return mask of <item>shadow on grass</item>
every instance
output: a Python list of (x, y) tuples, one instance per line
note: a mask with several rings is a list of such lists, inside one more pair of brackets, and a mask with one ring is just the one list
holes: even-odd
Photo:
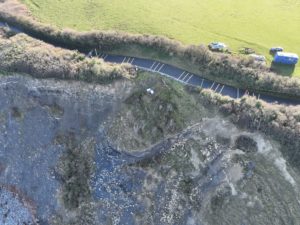
[(285, 76), (290, 76), (290, 78), (293, 74), (295, 70), (295, 65), (288, 65), (277, 63), (272, 62), (271, 67), (271, 71), (279, 74)]

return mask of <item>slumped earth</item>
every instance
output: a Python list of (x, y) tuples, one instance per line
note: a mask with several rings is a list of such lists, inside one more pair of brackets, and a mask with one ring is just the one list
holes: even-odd
[[(214, 109), (204, 106), (197, 98), (174, 82), (151, 76), (134, 81), (118, 81), (110, 85), (91, 85), (78, 82), (33, 79), (29, 77), (15, 75), (0, 77), (0, 223), (12, 225), (17, 224), (175, 224), (199, 225), (214, 224), (242, 225), (262, 224), (283, 225), (300, 224), (299, 174), (291, 168), (281, 155), (278, 143), (265, 137), (261, 134), (238, 129), (230, 122), (216, 113)], [(149, 86), (154, 87), (155, 95), (148, 95), (144, 89)], [(168, 94), (176, 92), (171, 98)], [(164, 118), (157, 121), (155, 117)]]

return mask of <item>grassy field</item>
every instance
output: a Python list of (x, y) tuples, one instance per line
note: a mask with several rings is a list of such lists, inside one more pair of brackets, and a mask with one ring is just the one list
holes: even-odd
[[(300, 55), (300, 1), (296, 0), (217, 0), (201, 1), (203, 0), (154, 0), (150, 1), (144, 0), (64, 0), (22, 0), (30, 9), (35, 17), (37, 17), (40, 21), (56, 25), (60, 27), (69, 27), (78, 30), (90, 30), (94, 29), (115, 30), (122, 30), (134, 33), (145, 33), (163, 35), (179, 40), (185, 43), (191, 43), (195, 44), (202, 43), (206, 44), (212, 41), (221, 41), (227, 43), (234, 52), (238, 52), (241, 47), (250, 47), (255, 49), (259, 53), (266, 55), (270, 63), (272, 58), (268, 52), (269, 47), (280, 45), (287, 51), (294, 52)], [(298, 65), (293, 72), (294, 76), (300, 77), (300, 62)]]

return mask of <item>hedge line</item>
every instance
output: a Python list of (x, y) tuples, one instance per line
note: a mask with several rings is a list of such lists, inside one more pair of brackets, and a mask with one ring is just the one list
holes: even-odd
[(32, 38), (24, 34), (19, 34), (12, 36), (6, 34), (4, 29), (0, 30), (0, 67), (2, 71), (13, 72), (26, 73), (32, 76), (40, 78), (54, 78), (65, 79), (82, 80), (87, 82), (102, 83), (106, 83), (119, 78), (126, 77), (128, 78), (135, 75), (135, 72), (131, 66), (127, 65), (116, 65), (105, 63), (103, 60), (94, 58), (92, 59), (85, 57), (85, 55), (81, 54), (76, 51), (72, 51), (58, 48)]
[(245, 97), (240, 100), (234, 100), (228, 97), (220, 95), (210, 90), (203, 90), (199, 92), (206, 105), (207, 103), (218, 107), (222, 113), (230, 117), (233, 122), (243, 128), (255, 131), (260, 131), (268, 136), (269, 136), (280, 143), (282, 147), (281, 151), (284, 156), (288, 159), (289, 163), (300, 171), (300, 106), (294, 106), (286, 107), (288, 106), (268, 104), (252, 97)]
[(190, 61), (199, 68), (199, 72), (206, 78), (221, 82), (228, 81), (227, 84), (232, 84), (238, 87), (260, 92), (267, 92), (271, 94), (294, 98), (300, 98), (300, 79), (280, 76), (273, 73), (269, 72), (267, 68), (256, 63), (250, 59), (242, 58), (221, 54), (213, 54), (204, 46), (184, 45), (177, 41), (169, 39), (165, 37), (148, 35), (134, 35), (122, 32), (109, 31), (105, 32), (101, 31), (82, 32), (78, 32), (71, 30), (60, 30), (51, 26), (42, 24), (26, 17), (22, 17), (14, 16), (8, 13), (0, 11), (0, 21), (5, 21), (11, 25), (19, 28), (26, 33), (34, 37), (55, 45), (71, 49), (77, 49), (81, 51), (87, 51), (96, 47), (102, 51), (107, 52), (120, 49), (125, 46), (134, 46), (138, 48), (150, 48), (155, 51), (182, 59)]

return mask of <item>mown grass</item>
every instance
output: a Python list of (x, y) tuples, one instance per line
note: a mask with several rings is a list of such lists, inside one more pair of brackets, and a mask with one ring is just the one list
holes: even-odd
[[(205, 1), (195, 0), (152, 0), (151, 2), (144, 0), (129, 0), (125, 1), (117, 0), (67, 0), (63, 1), (59, 0), (22, 0), (30, 9), (35, 17), (37, 17), (40, 21), (56, 25), (60, 27), (68, 27), (80, 30), (102, 29), (107, 30), (121, 30), (136, 33), (145, 33), (163, 35), (183, 41), (185, 43), (208, 43), (215, 40), (228, 43), (233, 51), (237, 53), (240, 48), (245, 46), (253, 48), (259, 53), (266, 55), (270, 63), (272, 58), (268, 51), (269, 47), (276, 45), (282, 46), (288, 51), (300, 54), (300, 1), (266, 0), (256, 0), (248, 1), (226, 0), (222, 1), (216, 0)], [(300, 77), (300, 62), (294, 72), (294, 76)]]

